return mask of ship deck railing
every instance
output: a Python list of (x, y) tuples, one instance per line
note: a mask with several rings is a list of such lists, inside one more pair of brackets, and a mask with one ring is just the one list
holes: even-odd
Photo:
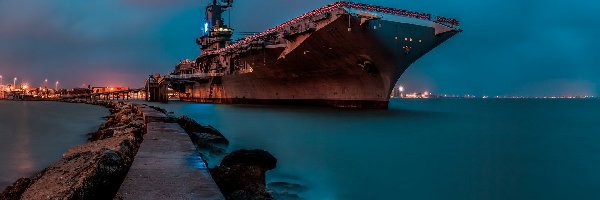
[(184, 79), (199, 78), (218, 77), (226, 75), (223, 73), (195, 73), (193, 74), (188, 74), (172, 75), (168, 75), (167, 78), (174, 79)]
[(342, 8), (352, 9), (383, 13), (430, 21), (453, 28), (457, 28), (461, 25), (458, 20), (451, 18), (439, 16), (434, 16), (430, 14), (417, 12), (406, 10), (373, 5), (361, 3), (356, 3), (345, 1), (340, 1), (314, 10), (295, 18), (277, 26), (260, 33), (246, 37), (240, 41), (232, 44), (220, 49), (203, 51), (202, 55), (212, 55), (232, 51), (255, 40), (280, 31), (289, 26), (307, 18), (324, 13), (329, 12), (335, 9)]

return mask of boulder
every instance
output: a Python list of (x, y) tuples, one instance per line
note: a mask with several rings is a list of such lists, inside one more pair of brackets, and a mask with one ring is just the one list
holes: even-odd
[(98, 131), (89, 134), (89, 141), (95, 141), (127, 134), (134, 132), (140, 136), (144, 126), (144, 122), (141, 113), (135, 107), (130, 104), (121, 104), (116, 103), (108, 105), (111, 106), (111, 115), (107, 118), (106, 122), (102, 124)]
[(186, 116), (182, 116), (182, 117), (174, 119), (188, 134), (193, 142), (205, 156), (212, 157), (222, 157), (226, 152), (227, 146), (229, 142), (218, 130), (211, 126), (204, 126), (198, 123), (194, 120)]
[(0, 195), (0, 199), (112, 199), (118, 190), (130, 167), (141, 142), (144, 131), (144, 124), (138, 109), (131, 104), (108, 102), (95, 102), (99, 105), (103, 105), (111, 109), (111, 115), (98, 131), (92, 134), (89, 143), (69, 149), (60, 160), (45, 169), (33, 178), (19, 180), (9, 187)]
[(25, 191), (31, 184), (32, 180), (28, 178), (21, 178), (16, 181), (13, 185), (6, 187), (6, 188), (0, 195), (0, 199), (3, 200), (19, 200), (21, 196)]
[(277, 159), (269, 153), (263, 150), (240, 150), (232, 153), (225, 157), (220, 165), (210, 170), (213, 178), (226, 198), (230, 200), (236, 200), (249, 199), (253, 200), (266, 199), (274, 199), (267, 191), (265, 177), (266, 171), (276, 168)]
[(139, 145), (134, 136), (120, 136), (89, 143), (72, 149), (67, 152), (62, 159), (52, 165), (42, 172), (39, 179), (29, 186), (22, 196), (22, 199), (111, 199), (118, 189), (120, 184), (123, 180), (132, 162)]
[(265, 169), (265, 171), (273, 169), (276, 167), (277, 159), (272, 155), (268, 152), (263, 150), (239, 150), (234, 152), (233, 152), (226, 156), (221, 162), (221, 166), (230, 167), (235, 165), (252, 166), (260, 167)]

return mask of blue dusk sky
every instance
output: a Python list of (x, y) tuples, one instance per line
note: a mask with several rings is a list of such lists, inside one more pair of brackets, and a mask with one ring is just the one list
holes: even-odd
[[(464, 31), (413, 64), (401, 78), (400, 83), (410, 91), (428, 90), (437, 93), (486, 95), (600, 95), (600, 16), (597, 12), (600, 8), (600, 3), (587, 0), (490, 0), (483, 1), (465, 0), (446, 1), (436, 0), (371, 0), (362, 0), (357, 2), (383, 5), (457, 18), (461, 20)], [(36, 86), (41, 84), (46, 77), (52, 82), (60, 80), (64, 87), (76, 87), (86, 84), (97, 86), (122, 85), (140, 87), (147, 76), (154, 73), (168, 73), (179, 60), (187, 58), (193, 59), (200, 52), (194, 41), (201, 30), (204, 16), (203, 9), (209, 0), (109, 0), (87, 1), (59, 0), (0, 0), (0, 73), (4, 78), (3, 83), (12, 82), (12, 76)], [(233, 28), (241, 32), (259, 32), (313, 9), (335, 1), (329, 0), (237, 0), (231, 16)]]

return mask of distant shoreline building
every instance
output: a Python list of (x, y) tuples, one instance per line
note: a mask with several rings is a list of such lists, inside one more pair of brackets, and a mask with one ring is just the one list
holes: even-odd
[(92, 94), (93, 93), (102, 93), (111, 92), (124, 91), (129, 90), (129, 87), (125, 86), (113, 86), (109, 87), (91, 87)]
[(7, 99), (8, 92), (9, 90), (8, 86), (4, 85), (0, 85), (0, 99)]

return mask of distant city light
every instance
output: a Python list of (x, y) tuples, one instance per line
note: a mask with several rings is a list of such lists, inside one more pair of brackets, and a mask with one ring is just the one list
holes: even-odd
[(399, 88), (398, 88), (400, 92), (404, 92), (404, 87), (403, 86), (399, 86)]

